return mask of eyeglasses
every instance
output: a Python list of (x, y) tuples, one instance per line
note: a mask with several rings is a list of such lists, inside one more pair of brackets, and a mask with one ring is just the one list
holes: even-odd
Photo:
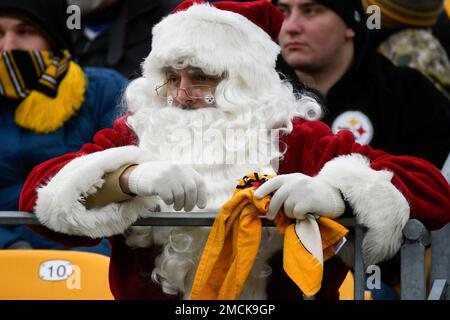
[(202, 99), (208, 96), (212, 96), (212, 87), (208, 85), (193, 85), (182, 88), (178, 87), (174, 85), (170, 82), (166, 82), (164, 85), (156, 86), (155, 90), (158, 96), (165, 98), (169, 97), (176, 98), (179, 90), (184, 90), (187, 96), (193, 99)]

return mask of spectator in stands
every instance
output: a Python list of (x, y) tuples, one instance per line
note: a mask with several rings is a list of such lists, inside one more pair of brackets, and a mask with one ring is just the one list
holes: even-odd
[(79, 5), (82, 13), (82, 30), (74, 30), (73, 35), (75, 46), (75, 51), (81, 66), (92, 66), (112, 68), (129, 78), (135, 78), (139, 76), (140, 65), (151, 49), (151, 27), (162, 18), (164, 13), (163, 0), (135, 0), (131, 1), (119, 0), (100, 0), (96, 1), (74, 0), (68, 0), (69, 4)]
[[(132, 227), (137, 219), (157, 211), (201, 210), (216, 211), (230, 198), (239, 179), (250, 172), (278, 174), (275, 178), (265, 181), (248, 179), (250, 188), (260, 186), (253, 195), (258, 199), (271, 193), (267, 217), (316, 221), (312, 214), (333, 219), (343, 214), (346, 207), (354, 213), (357, 221), (368, 228), (363, 244), (364, 258), (367, 265), (391, 258), (400, 248), (403, 228), (409, 218), (418, 218), (431, 228), (438, 228), (450, 221), (450, 187), (436, 168), (426, 161), (410, 156), (396, 156), (355, 143), (353, 135), (346, 130), (334, 135), (328, 126), (318, 120), (322, 111), (311, 97), (294, 94), (292, 86), (281, 79), (274, 68), (280, 49), (276, 42), (284, 16), (266, 0), (242, 3), (228, 1), (214, 2), (212, 6), (189, 0), (184, 2), (153, 28), (152, 51), (143, 64), (142, 75), (127, 87), (125, 99), (130, 114), (115, 121), (114, 129), (104, 129), (95, 136), (94, 143), (87, 144), (78, 152), (52, 159), (36, 167), (29, 176), (22, 192), (20, 209), (36, 213), (42, 224), (49, 228), (43, 231), (67, 244), (94, 243), (107, 236), (112, 244), (110, 288), (117, 299), (174, 299), (190, 297), (193, 280), (209, 229), (194, 227)], [(255, 253), (254, 268), (231, 290), (242, 299), (302, 299), (303, 293), (283, 270), (282, 259), (270, 259), (282, 247), (283, 239), (272, 227), (253, 234), (249, 221), (250, 212), (235, 218), (245, 225), (242, 230), (231, 228), (240, 245), (247, 246), (249, 237), (261, 235), (260, 251), (242, 250), (250, 254)], [(317, 298), (338, 298), (337, 291), (348, 269), (335, 255), (330, 260), (312, 265), (317, 270), (323, 265), (323, 278)], [(293, 243), (298, 245), (291, 253), (299, 253), (301, 246), (291, 227)], [(251, 258), (236, 266), (250, 270)], [(212, 285), (205, 291), (215, 291), (218, 286)], [(294, 267), (294, 275), (304, 274)], [(220, 231), (216, 233), (219, 242), (223, 235)], [(302, 271), (303, 264), (292, 263)], [(252, 137), (258, 131), (258, 142)], [(228, 135), (239, 134), (239, 140)], [(347, 243), (341, 250), (350, 249)]]
[[(364, 16), (360, 13), (361, 5), (360, 0), (278, 0), (278, 6), (286, 17), (279, 37), (282, 53), (279, 69), (294, 81), (300, 80), (319, 91), (324, 97), (324, 102), (327, 109), (323, 121), (330, 125), (335, 133), (343, 129), (351, 130), (357, 142), (384, 149), (394, 154), (409, 154), (423, 157), (442, 169), (450, 149), (450, 102), (426, 78), (417, 71), (404, 67), (396, 67), (382, 55), (368, 48), (368, 40)], [(383, 280), (390, 285), (396, 285), (398, 280), (396, 272), (387, 272), (388, 269), (398, 270), (396, 262), (392, 261), (383, 266)]]
[[(70, 35), (66, 26), (66, 7), (61, 0), (0, 0), (0, 135), (1, 139), (0, 150), (0, 211), (18, 211), (19, 195), (25, 179), (34, 166), (56, 156), (77, 150), (82, 145), (90, 141), (96, 131), (111, 126), (115, 117), (119, 115), (119, 111), (116, 107), (123, 89), (127, 82), (125, 78), (112, 70), (93, 68), (81, 69), (73, 60)], [(35, 248), (44, 249), (63, 248), (60, 244), (48, 240), (22, 226), (0, 228), (0, 248)], [(106, 242), (102, 242), (98, 247), (82, 249), (107, 254), (111, 251)]]
[[(363, 8), (365, 11), (369, 6), (376, 5), (380, 8), (381, 16), (381, 30), (374, 29), (369, 31), (369, 35), (370, 39), (377, 50), (397, 66), (405, 66), (419, 70), (424, 75), (450, 100), (450, 61), (444, 49), (437, 38), (433, 36), (431, 28), (434, 26), (439, 15), (442, 11), (443, 0), (429, 0), (425, 1), (401, 0), (362, 0)], [(375, 37), (381, 33), (383, 37)], [(450, 29), (446, 30), (450, 33)]]
[(409, 154), (422, 157), (442, 169), (450, 149), (450, 101), (417, 71), (406, 67), (396, 67), (387, 59), (380, 54), (367, 49), (367, 35), (365, 21), (359, 10), (361, 6), (360, 0), (278, 0), (278, 6), (286, 17), (279, 37), (282, 53), (278, 69), (294, 81), (300, 80), (321, 93), (325, 100), (326, 111), (323, 121), (329, 125), (335, 133), (343, 129), (351, 130), (360, 144), (370, 144), (376, 148), (381, 148), (393, 154)]

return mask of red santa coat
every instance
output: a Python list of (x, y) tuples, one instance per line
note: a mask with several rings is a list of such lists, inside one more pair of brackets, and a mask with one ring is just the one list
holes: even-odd
[[(439, 228), (450, 221), (450, 189), (448, 183), (434, 166), (424, 160), (407, 156), (395, 156), (355, 143), (351, 133), (344, 130), (335, 135), (323, 122), (312, 122), (296, 119), (293, 123), (293, 130), (289, 135), (282, 137), (282, 147), (288, 147), (280, 165), (279, 174), (298, 172), (311, 176), (319, 175), (330, 184), (339, 188), (359, 222), (368, 228), (363, 245), (364, 256), (367, 264), (375, 263), (389, 258), (397, 252), (401, 244), (401, 231), (409, 218), (419, 219), (430, 229)], [(36, 167), (29, 176), (23, 188), (20, 200), (20, 210), (36, 213), (41, 222), (49, 228), (41, 227), (34, 228), (37, 232), (68, 246), (96, 245), (101, 237), (109, 237), (112, 247), (110, 270), (110, 287), (116, 299), (177, 299), (178, 296), (164, 294), (159, 285), (152, 282), (150, 275), (154, 267), (154, 258), (160, 253), (159, 248), (132, 249), (128, 247), (122, 234), (139, 216), (140, 204), (130, 200), (123, 204), (112, 204), (102, 209), (87, 210), (79, 200), (101, 185), (103, 175), (131, 162), (137, 163), (148, 161), (148, 155), (137, 147), (137, 139), (134, 133), (126, 124), (126, 117), (115, 120), (114, 129), (104, 129), (95, 135), (93, 143), (85, 144), (80, 151), (49, 160)], [(282, 270), (281, 257), (273, 257), (273, 272), (268, 283), (268, 299), (301, 299), (301, 293)], [(336, 256), (325, 263), (322, 289), (316, 297), (323, 298), (337, 298), (337, 291), (348, 269)]]

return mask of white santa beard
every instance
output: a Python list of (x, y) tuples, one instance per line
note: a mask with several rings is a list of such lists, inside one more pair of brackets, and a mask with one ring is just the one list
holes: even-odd
[[(272, 141), (270, 135), (262, 136), (257, 126), (264, 127), (264, 122), (249, 113), (231, 116), (217, 109), (212, 108), (189, 111), (166, 107), (167, 108), (151, 108), (137, 112), (129, 122), (139, 138), (139, 146), (151, 152), (155, 160), (170, 161), (189, 164), (205, 179), (208, 192), (208, 204), (204, 211), (217, 211), (231, 196), (240, 178), (250, 172), (274, 174), (270, 161), (279, 158), (278, 141)], [(188, 299), (198, 263), (209, 233), (210, 228), (200, 227), (141, 227), (133, 228), (127, 240), (127, 244), (133, 247), (146, 247), (153, 244), (163, 246), (163, 251), (155, 261), (155, 268), (152, 273), (152, 278), (161, 284), (163, 291), (170, 294), (182, 293)], [(266, 261), (282, 243), (282, 237), (272, 228), (264, 229), (260, 251), (240, 298), (245, 299), (266, 299), (265, 289), (267, 278), (271, 271)], [(240, 144), (225, 148), (227, 129), (240, 129), (242, 134), (238, 134)], [(249, 129), (256, 129), (261, 148), (257, 148), (256, 157), (250, 158), (247, 150), (254, 146), (254, 140), (244, 133)], [(236, 163), (245, 154), (252, 163)], [(173, 211), (173, 207), (161, 203), (161, 211)], [(202, 211), (197, 208), (193, 211)]]
[(271, 165), (272, 161), (278, 159), (281, 155), (278, 150), (278, 141), (272, 141), (271, 131), (266, 128), (264, 123), (249, 113), (237, 115), (231, 115), (215, 108), (208, 108), (190, 111), (167, 107), (165, 108), (150, 108), (134, 115), (134, 123), (146, 123), (142, 126), (131, 126), (139, 138), (139, 146), (149, 151), (156, 160), (188, 164), (198, 172), (205, 180), (208, 192), (208, 205), (206, 211), (217, 210), (231, 195), (240, 179), (249, 172), (256, 172), (270, 174), (275, 173)]

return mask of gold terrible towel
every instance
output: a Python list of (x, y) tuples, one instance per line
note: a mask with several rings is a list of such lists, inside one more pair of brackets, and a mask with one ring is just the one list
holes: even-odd
[[(267, 213), (271, 197), (267, 196), (262, 199), (255, 199), (254, 194), (255, 188), (273, 176), (251, 173), (242, 179), (233, 194), (230, 200), (223, 205), (212, 227), (197, 270), (190, 296), (191, 300), (230, 300), (238, 297), (252, 268), (258, 252), (261, 238), (261, 221), (260, 216)], [(321, 288), (323, 269), (323, 262), (335, 254), (335, 248), (349, 231), (334, 220), (322, 217), (317, 219), (311, 215), (306, 219), (295, 223), (279, 211), (274, 221), (278, 231), (284, 235), (283, 266), (289, 277), (293, 280), (306, 296), (312, 296)], [(314, 250), (308, 250), (310, 244), (318, 241), (322, 243), (323, 259), (314, 255)], [(318, 240), (315, 236), (315, 228), (320, 232)], [(298, 234), (303, 228), (305, 235)], [(301, 237), (307, 237), (306, 242)]]

